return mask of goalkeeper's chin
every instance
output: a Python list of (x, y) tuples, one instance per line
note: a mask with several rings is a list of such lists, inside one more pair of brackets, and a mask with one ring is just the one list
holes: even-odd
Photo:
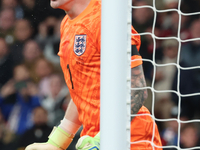
[(51, 0), (50, 2), (50, 6), (55, 9), (60, 8), (60, 4), (58, 0)]

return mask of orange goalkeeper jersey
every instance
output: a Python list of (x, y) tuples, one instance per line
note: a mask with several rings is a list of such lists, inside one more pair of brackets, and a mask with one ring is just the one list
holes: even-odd
[[(72, 20), (69, 19), (68, 15), (65, 16), (61, 24), (61, 36), (60, 49), (58, 54), (60, 57), (61, 66), (64, 73), (65, 79), (70, 92), (72, 98), (74, 102), (77, 107), (79, 114), (79, 119), (83, 125), (83, 130), (81, 135), (85, 135), (85, 134), (93, 136), (99, 131), (100, 117), (100, 57), (101, 43), (101, 36), (100, 32), (101, 28), (101, 0), (92, 0), (88, 6), (79, 16)], [(140, 44), (140, 35), (135, 35), (132, 40), (132, 44), (136, 45), (139, 50)], [(142, 60), (132, 63), (131, 67), (142, 64)], [(133, 56), (133, 58), (142, 58), (139, 56)], [(136, 32), (132, 27), (132, 32), (136, 34)]]
[[(100, 128), (100, 67), (101, 33), (100, 35), (101, 27), (101, 0), (92, 0), (88, 6), (79, 16), (72, 20), (66, 15), (63, 20), (61, 24), (61, 37), (60, 48), (59, 53), (61, 66), (64, 74), (65, 80), (70, 92), (72, 99), (77, 107), (79, 115), (79, 120), (83, 123), (83, 128), (81, 136), (86, 135), (94, 136), (99, 132)], [(140, 140), (151, 140), (153, 133), (149, 125), (153, 123), (152, 117), (136, 117), (131, 123), (131, 140), (132, 142)], [(131, 62), (131, 68), (142, 64), (141, 56), (136, 53), (139, 51), (140, 45), (140, 35), (133, 35), (132, 38), (131, 43), (136, 46), (135, 50), (132, 54), (131, 60), (137, 60)], [(131, 149), (152, 149), (151, 145), (147, 143), (131, 145)], [(160, 139), (159, 134), (157, 128), (154, 130), (156, 131), (154, 141), (156, 145), (160, 145)], [(146, 113), (148, 112), (147, 108), (143, 106), (138, 113)], [(137, 33), (133, 27), (132, 32), (133, 34)], [(148, 135), (146, 132), (148, 129)], [(146, 120), (142, 118), (146, 118)]]

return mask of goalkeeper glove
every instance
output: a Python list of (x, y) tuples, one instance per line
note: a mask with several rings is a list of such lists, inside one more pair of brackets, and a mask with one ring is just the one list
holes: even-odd
[(59, 127), (58, 128), (54, 127), (54, 128), (49, 137), (48, 137), (49, 139), (47, 143), (36, 143), (32, 144), (25, 148), (27, 149), (24, 150), (66, 150), (66, 149), (70, 144), (72, 141), (74, 136), (73, 134), (69, 134), (63, 130)]
[(81, 137), (78, 141), (76, 145), (76, 149), (79, 150), (99, 150), (100, 148), (100, 131), (94, 138), (87, 135)]

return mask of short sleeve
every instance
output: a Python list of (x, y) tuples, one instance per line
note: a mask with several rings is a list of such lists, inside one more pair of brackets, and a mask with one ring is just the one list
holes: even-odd
[(132, 53), (131, 54), (131, 68), (133, 68), (142, 64), (142, 58), (139, 53), (140, 48), (141, 44), (141, 41), (140, 36), (134, 28), (132, 26), (131, 31), (133, 35), (131, 37)]

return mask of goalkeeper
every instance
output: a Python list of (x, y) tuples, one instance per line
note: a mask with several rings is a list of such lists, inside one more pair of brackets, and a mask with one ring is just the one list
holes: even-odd
[[(101, 0), (51, 0), (51, 7), (62, 9), (68, 14), (63, 18), (60, 29), (61, 35), (60, 47), (58, 55), (60, 56), (60, 62), (64, 75), (66, 83), (69, 89), (72, 100), (71, 101), (64, 117), (59, 126), (53, 130), (49, 137), (49, 140), (45, 143), (35, 143), (28, 146), (25, 150), (63, 150), (67, 149), (78, 129), (83, 125), (83, 129), (81, 133), (81, 137), (76, 144), (76, 148), (79, 150), (99, 149), (100, 139), (100, 71), (101, 31)], [(157, 127), (153, 131), (153, 121), (151, 117), (142, 115), (132, 118), (131, 125), (131, 142), (145, 140), (152, 141), (152, 137), (154, 134), (154, 145), (161, 146), (160, 138)], [(143, 73), (141, 56), (138, 53), (141, 43), (139, 34), (132, 36), (132, 60), (138, 59), (137, 61), (133, 61), (131, 65), (132, 71), (132, 79), (131, 87), (145, 87), (145, 81)], [(144, 101), (147, 96), (147, 90), (138, 90), (136, 91), (132, 91), (131, 96), (131, 110), (132, 114), (149, 114), (147, 108), (143, 106)], [(131, 145), (131, 149), (138, 150), (144, 150), (159, 149), (154, 147), (148, 142), (139, 142), (139, 143)], [(132, 29), (132, 33), (137, 33), (133, 27)]]

